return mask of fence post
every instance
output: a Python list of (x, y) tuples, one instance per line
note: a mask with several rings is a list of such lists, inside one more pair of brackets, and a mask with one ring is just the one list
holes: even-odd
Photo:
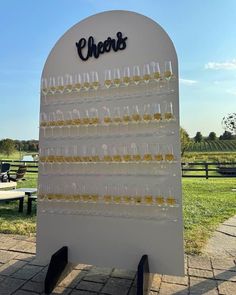
[(208, 163), (205, 163), (206, 179), (210, 178), (209, 177), (208, 171), (209, 173), (208, 168)]

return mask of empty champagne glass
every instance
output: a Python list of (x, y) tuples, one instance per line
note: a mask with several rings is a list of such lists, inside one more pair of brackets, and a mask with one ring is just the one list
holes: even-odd
[(119, 68), (115, 68), (113, 74), (113, 81), (114, 85), (118, 88), (120, 86), (121, 82), (120, 72)]
[(71, 93), (73, 89), (73, 80), (71, 75), (67, 74), (66, 75), (66, 91), (69, 93)]
[(123, 74), (123, 82), (125, 86), (128, 86), (129, 85), (131, 81), (130, 74), (130, 69), (127, 65), (124, 69)]
[(105, 79), (104, 84), (106, 88), (110, 88), (112, 84), (111, 74), (111, 70), (105, 70)]
[(98, 73), (95, 71), (93, 71), (92, 74), (92, 85), (93, 89), (97, 90), (99, 86), (99, 84)]
[(82, 81), (81, 76), (79, 73), (75, 75), (74, 84), (74, 89), (78, 92), (80, 92), (82, 85)]
[(138, 85), (139, 84), (141, 80), (140, 69), (138, 65), (135, 65), (133, 68), (133, 80), (135, 84), (136, 85)]
[(89, 73), (83, 73), (83, 88), (86, 90), (84, 91), (88, 91), (90, 87), (90, 80)]

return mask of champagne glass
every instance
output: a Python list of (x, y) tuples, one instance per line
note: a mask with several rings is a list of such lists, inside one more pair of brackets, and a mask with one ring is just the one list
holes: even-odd
[(145, 64), (143, 67), (143, 82), (144, 80), (145, 84), (148, 84), (151, 78), (150, 72), (150, 68), (149, 64)]
[(133, 196), (134, 194), (134, 201), (136, 205), (140, 205), (142, 202), (142, 196), (140, 190), (140, 188), (136, 186), (134, 186), (133, 191), (134, 191)]
[(49, 92), (47, 79), (46, 78), (42, 78), (41, 81), (41, 89), (42, 93), (46, 96), (48, 93)]
[(103, 157), (103, 161), (107, 162), (111, 162), (112, 160), (112, 158), (109, 154), (109, 150), (107, 145), (105, 144), (102, 145)]
[(138, 122), (142, 120), (142, 118), (139, 111), (138, 105), (136, 105), (132, 107), (132, 117), (133, 121)]
[(172, 102), (165, 102), (165, 108), (164, 119), (167, 120), (172, 120), (174, 119), (173, 110), (173, 106)]
[(129, 106), (124, 106), (123, 109), (123, 121), (126, 123), (132, 122), (130, 121), (132, 120), (130, 114)]
[(121, 192), (120, 185), (113, 185), (112, 187), (113, 191), (112, 196), (113, 194), (113, 200), (116, 204), (120, 204), (122, 199), (121, 197), (120, 190)]
[(83, 73), (83, 88), (86, 90), (84, 91), (88, 91), (90, 87), (90, 80), (89, 73)]
[(152, 161), (153, 159), (152, 160), (152, 155), (150, 151), (150, 147), (148, 143), (144, 143), (143, 146), (144, 153), (143, 158), (144, 161)]
[(56, 82), (54, 77), (50, 77), (49, 80), (49, 91), (53, 96), (55, 94), (56, 90)]
[(164, 158), (163, 157), (161, 146), (161, 145), (157, 143), (156, 145), (155, 143), (154, 152), (154, 160), (159, 162), (163, 161)]
[(157, 82), (159, 82), (161, 78), (160, 66), (158, 62), (153, 61), (152, 63), (151, 61), (152, 73), (153, 79)]
[(113, 81), (114, 85), (118, 88), (120, 86), (121, 82), (120, 72), (119, 68), (115, 68), (113, 74)]
[(81, 123), (80, 113), (78, 109), (73, 109), (72, 112), (72, 119), (73, 125), (80, 125)]
[(112, 83), (111, 74), (111, 70), (105, 70), (105, 79), (104, 84), (107, 89), (111, 87)]
[(79, 73), (75, 75), (74, 83), (75, 81), (74, 85), (74, 89), (78, 92), (80, 92), (82, 85), (82, 81), (81, 76)]
[(97, 152), (97, 148), (94, 146), (92, 146), (91, 149), (91, 158), (92, 162), (99, 162), (100, 160), (99, 156)]
[(90, 198), (89, 197), (89, 193), (88, 195), (87, 189), (88, 189), (85, 184), (82, 184), (82, 196), (81, 194), (82, 199), (84, 202), (88, 202)]
[(133, 203), (132, 202), (132, 198), (130, 194), (128, 185), (127, 184), (123, 184), (121, 188), (121, 192), (122, 198), (124, 202), (124, 203), (129, 204)]
[(85, 162), (89, 162), (90, 160), (89, 156), (88, 155), (88, 150), (87, 145), (83, 145), (82, 148), (82, 161)]
[(118, 124), (122, 122), (120, 111), (120, 107), (114, 107), (114, 112), (113, 121)]
[(122, 147), (122, 155), (123, 161), (128, 162), (132, 161), (132, 157), (130, 152), (129, 150), (129, 146), (128, 144), (124, 144)]
[(140, 162), (142, 159), (140, 154), (139, 151), (137, 144), (133, 142), (132, 144), (131, 142), (131, 152), (132, 160), (136, 162)]
[(112, 147), (112, 158), (114, 162), (121, 162), (122, 161), (121, 154), (120, 156), (117, 148), (114, 144)]
[(153, 203), (153, 198), (151, 190), (149, 186), (150, 185), (146, 185), (145, 187), (144, 194), (144, 198), (145, 204), (150, 205), (154, 204)]
[(167, 206), (168, 205), (172, 207), (175, 205), (176, 205), (176, 199), (174, 197), (172, 189), (169, 189), (168, 196), (166, 199)]
[(166, 79), (168, 88), (168, 92), (170, 89), (170, 81), (173, 76), (172, 67), (171, 61), (166, 61), (165, 64), (164, 78)]
[(112, 201), (111, 186), (112, 185), (105, 185), (105, 190), (104, 199), (105, 203), (111, 203)]
[(139, 84), (141, 80), (140, 69), (138, 65), (135, 65), (133, 68), (133, 80), (135, 84), (136, 85), (138, 85)]
[(63, 76), (58, 76), (57, 79), (57, 91), (62, 94), (64, 92), (65, 88), (64, 80)]
[(164, 204), (164, 199), (163, 195), (160, 190), (159, 188), (157, 191), (157, 194), (155, 198), (156, 204), (159, 206), (163, 206)]
[(153, 106), (153, 112), (154, 110), (153, 115), (153, 119), (159, 121), (162, 119), (161, 110), (161, 108), (160, 103), (155, 103)]
[(111, 115), (110, 113), (110, 109), (108, 107), (104, 106), (103, 109), (104, 114), (103, 119), (104, 123), (107, 124), (112, 123)]
[(71, 75), (67, 74), (66, 75), (66, 91), (69, 93), (71, 93), (73, 89), (73, 80)]
[(94, 125), (95, 125), (99, 124), (99, 120), (98, 111), (96, 108), (91, 108), (90, 111), (90, 123)]
[(129, 85), (131, 81), (130, 74), (130, 69), (127, 65), (124, 69), (123, 74), (123, 83), (126, 85), (124, 86), (128, 86)]
[(95, 71), (93, 71), (92, 74), (92, 85), (93, 89), (97, 90), (99, 86), (99, 84), (98, 73)]
[(146, 104), (144, 105), (143, 120), (146, 122), (150, 122), (152, 119), (151, 110), (151, 108), (150, 104)]
[(85, 110), (85, 116), (82, 120), (82, 123), (85, 125), (89, 125), (90, 124), (90, 120), (89, 111), (87, 110)]
[(168, 144), (167, 147), (167, 149), (165, 155), (165, 160), (168, 162), (172, 162), (174, 159), (173, 145), (172, 144)]

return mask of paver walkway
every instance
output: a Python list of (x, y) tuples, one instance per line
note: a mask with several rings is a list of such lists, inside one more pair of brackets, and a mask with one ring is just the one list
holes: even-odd
[[(198, 295), (202, 294), (213, 295), (236, 295), (236, 265), (235, 256), (230, 256), (226, 258), (215, 257), (211, 258), (206, 256), (202, 257), (186, 256), (185, 260), (186, 264), (186, 277), (174, 277), (163, 275), (155, 274), (153, 280), (150, 295)], [(30, 238), (19, 236), (6, 235), (0, 234), (0, 294), (3, 295), (13, 294), (17, 295), (44, 294), (43, 289), (43, 283), (48, 266), (38, 263), (35, 257), (35, 238)], [(108, 268), (98, 268), (91, 266), (79, 264), (73, 267), (70, 273), (63, 279), (55, 290), (53, 294), (90, 295), (98, 295), (102, 294), (115, 295), (136, 295), (135, 272)]]

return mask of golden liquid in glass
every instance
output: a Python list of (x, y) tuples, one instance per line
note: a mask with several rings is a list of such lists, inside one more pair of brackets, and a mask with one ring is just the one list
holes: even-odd
[(153, 77), (155, 80), (159, 80), (161, 77), (160, 72), (154, 72)]
[(109, 117), (104, 117), (104, 123), (112, 123), (112, 119)]
[(150, 114), (144, 114), (143, 116), (143, 120), (146, 121), (151, 121), (152, 119), (152, 115)]
[(123, 121), (126, 122), (130, 122), (131, 120), (131, 116), (127, 115), (124, 115), (123, 117)]
[(81, 89), (82, 85), (80, 83), (76, 83), (75, 85), (75, 89), (78, 91)]
[(81, 123), (81, 119), (78, 118), (73, 120), (74, 125), (80, 125)]
[(164, 76), (166, 79), (170, 79), (172, 75), (171, 71), (166, 71), (164, 72)]
[(88, 90), (90, 87), (90, 83), (86, 82), (82, 84), (84, 85), (83, 86), (85, 90)]
[(79, 195), (75, 195), (74, 198), (75, 201), (80, 201), (81, 200), (81, 196)]
[(122, 121), (123, 120), (119, 117), (114, 117), (113, 121), (116, 123), (121, 123)]
[(51, 88), (50, 86), (50, 91), (53, 93), (55, 93), (56, 89), (56, 87), (52, 86)]
[(99, 122), (99, 118), (98, 117), (94, 117), (90, 119), (90, 124), (95, 125), (97, 125)]
[(174, 155), (170, 153), (169, 153), (165, 155), (165, 160), (168, 161), (173, 161), (174, 159)]
[(112, 157), (108, 155), (107, 155), (103, 157), (103, 160), (106, 162), (112, 162)]
[(142, 119), (140, 115), (138, 114), (132, 114), (132, 119), (137, 122), (137, 121), (141, 121)]
[(116, 87), (119, 87), (121, 83), (121, 79), (114, 79), (113, 83), (114, 83)]
[(175, 205), (176, 204), (176, 200), (172, 197), (168, 197), (166, 200), (167, 204), (171, 206), (171, 205)]
[(133, 75), (133, 80), (136, 85), (141, 81), (141, 77), (136, 75), (134, 77)]
[(99, 198), (97, 194), (93, 194), (95, 195), (91, 195), (91, 198), (93, 202), (98, 202)]
[(80, 156), (76, 156), (75, 158), (75, 162), (81, 162), (82, 160)]
[(145, 83), (148, 83), (150, 81), (151, 77), (151, 75), (147, 74), (143, 76), (143, 79)]
[(140, 155), (133, 155), (133, 157), (132, 157), (134, 161), (138, 161), (137, 162), (141, 161), (141, 159), (142, 159)]
[(133, 160), (132, 159), (131, 155), (127, 154), (125, 154), (124, 156), (123, 154), (123, 159), (125, 162), (129, 162)]
[(47, 126), (47, 122), (42, 122), (40, 125), (43, 127)]
[(116, 162), (121, 162), (122, 160), (121, 156), (119, 155), (114, 155), (113, 157), (113, 161)]
[(159, 205), (163, 205), (164, 203), (164, 198), (161, 196), (157, 196), (156, 199), (156, 203)]
[(99, 82), (95, 81), (97, 82), (93, 82), (92, 85), (92, 87), (96, 90), (97, 90), (99, 86)]
[(92, 163), (93, 162), (99, 162), (100, 160), (99, 156), (95, 155), (97, 156), (91, 156)]
[(82, 120), (82, 124), (87, 125), (89, 125), (90, 121), (90, 119), (88, 118), (83, 118)]
[(112, 199), (113, 198), (109, 195), (104, 195), (104, 201), (107, 203), (111, 203)]
[(174, 117), (172, 113), (168, 112), (167, 111), (164, 115), (164, 119), (169, 120), (173, 119)]
[(113, 199), (115, 203), (121, 203), (121, 196), (114, 196)]
[(137, 204), (141, 204), (142, 202), (142, 197), (138, 196), (137, 195), (134, 199), (135, 203)]
[(153, 202), (153, 197), (150, 195), (146, 195), (144, 199), (146, 204), (152, 204)]
[(157, 161), (163, 161), (163, 155), (161, 154), (157, 154), (155, 155), (154, 156), (154, 160)]
[(66, 86), (66, 88), (70, 93), (72, 91), (73, 87), (73, 86), (74, 85), (70, 84)]
[(84, 194), (80, 197), (82, 197), (82, 199), (84, 202), (88, 202), (90, 198), (89, 194)]
[(152, 155), (150, 154), (144, 154), (143, 159), (145, 161), (152, 161)]
[(61, 126), (65, 125), (65, 121), (61, 120), (59, 120), (58, 122), (57, 120), (57, 125), (60, 126)]
[(40, 156), (39, 160), (40, 158), (40, 162), (45, 162), (46, 161), (46, 157), (44, 156)]
[(132, 198), (129, 196), (124, 196), (123, 198), (124, 202), (128, 204), (132, 202)]
[(57, 88), (60, 93), (62, 93), (64, 90), (64, 86), (58, 86)]
[(131, 81), (130, 77), (126, 76), (124, 77), (123, 78), (123, 82), (127, 87), (129, 85)]
[(108, 88), (111, 86), (112, 82), (111, 80), (105, 80), (104, 83), (105, 87)]
[(160, 120), (162, 119), (161, 113), (154, 113), (153, 118), (154, 116), (154, 119), (159, 121)]
[(47, 88), (43, 88), (42, 90), (43, 94), (45, 94), (49, 91), (48, 90)]
[(83, 162), (90, 162), (90, 157), (88, 156), (83, 156), (82, 159)]

